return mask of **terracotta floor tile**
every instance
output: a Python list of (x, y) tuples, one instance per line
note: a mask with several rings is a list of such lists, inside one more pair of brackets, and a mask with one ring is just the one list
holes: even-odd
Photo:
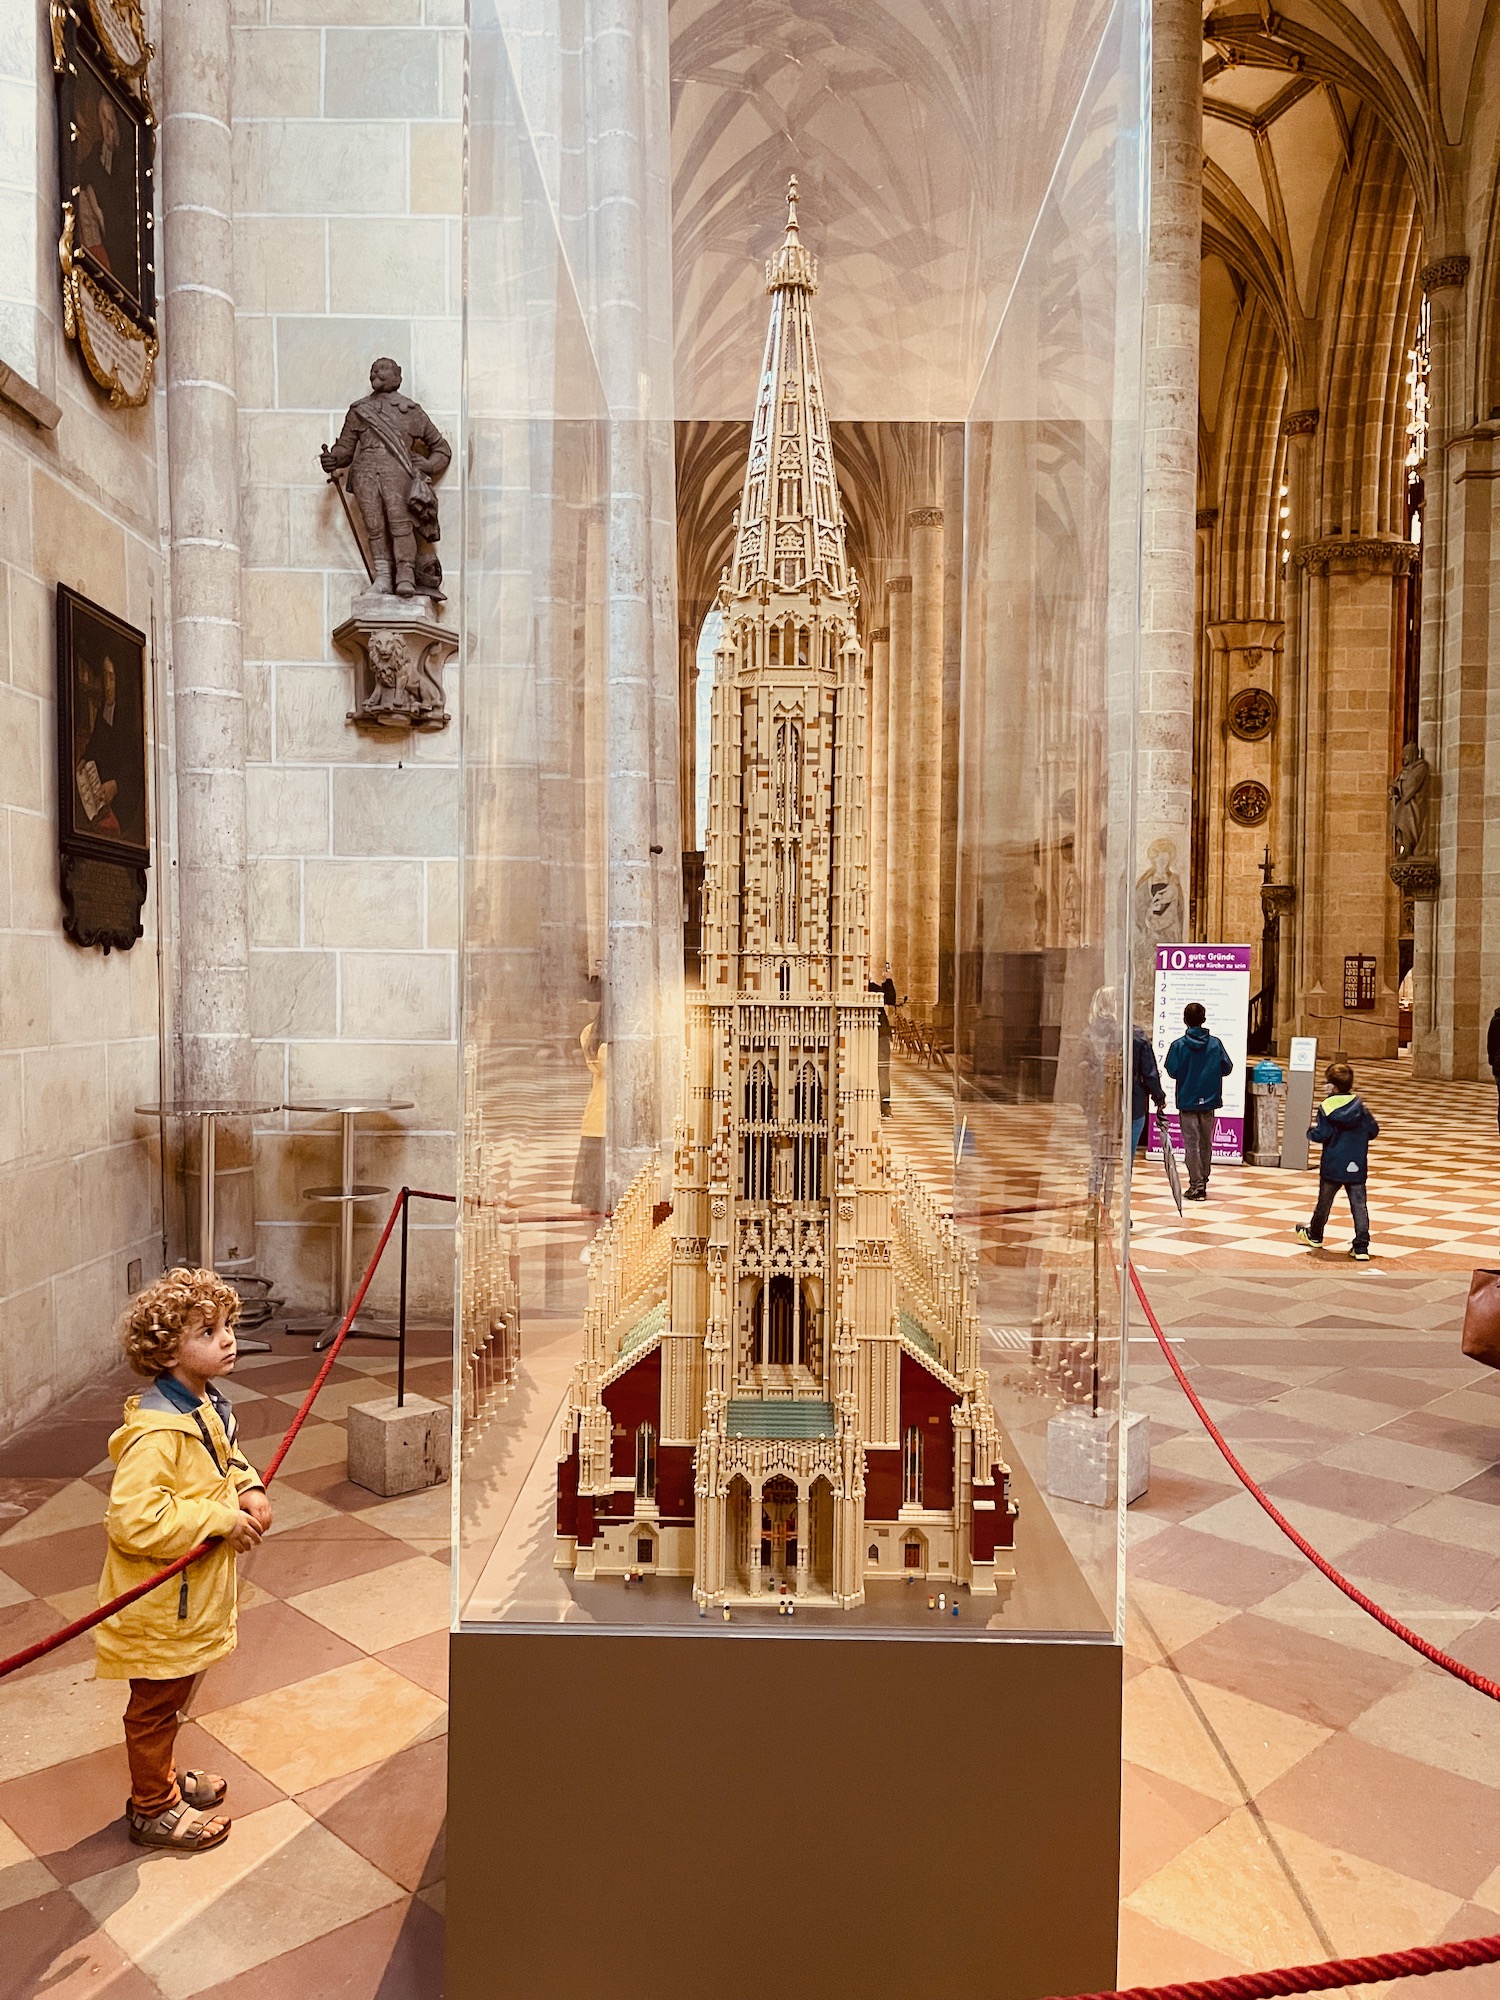
[(1500, 1506), (1500, 1466), (1491, 1466), (1472, 1479), (1459, 1485), (1453, 1490), (1458, 1497), (1492, 1506)]
[(1341, 1442), (1349, 1433), (1329, 1425), (1315, 1425), (1283, 1411), (1273, 1403), (1243, 1411), (1223, 1421), (1219, 1426), (1231, 1443), (1254, 1442), (1289, 1451), (1306, 1459), (1317, 1456)]
[(3, 1695), (4, 1728), (0, 1728), (0, 1784), (106, 1747), (119, 1739), (122, 1715), (128, 1692), (125, 1682), (94, 1680), (92, 1662), (58, 1665), (52, 1661), (47, 1672), (34, 1677), (18, 1676), (6, 1682)]
[(1120, 1893), (1123, 1898), (1227, 1815), (1227, 1805), (1164, 1776), (1126, 1761), (1122, 1768), (1121, 1867)]
[(1500, 1792), (1467, 1778), (1440, 1770), (1341, 1732), (1261, 1793), (1258, 1802), (1268, 1816), (1343, 1851), (1358, 1855), (1461, 1897), (1473, 1894), (1486, 1878), (1500, 1850)]
[[(307, 1349), (284, 1360), (277, 1360), (243, 1373), (242, 1380), (266, 1397), (274, 1397), (291, 1390), (303, 1395), (315, 1379), (324, 1357), (312, 1354), (310, 1342)], [(350, 1379), (352, 1372), (336, 1360), (328, 1378), (331, 1383)]]
[(12, 1543), (0, 1548), (0, 1568), (38, 1596), (77, 1588), (92, 1580), (97, 1582), (107, 1548), (101, 1519), (99, 1526), (85, 1526), (70, 1531)]
[(1401, 1872), (1358, 1860), (1297, 1830), (1280, 1825), (1267, 1817), (1268, 1828), (1339, 1954), (1359, 1954), (1398, 1950), (1436, 1935), (1461, 1906), (1461, 1899)]
[(1293, 1580), (1300, 1572), (1303, 1559), (1241, 1547), (1213, 1536), (1198, 1534), (1187, 1527), (1173, 1527), (1150, 1541), (1132, 1564), (1135, 1574), (1220, 1603), (1249, 1606)]
[[(305, 1591), (289, 1601), (294, 1607), (368, 1653), (448, 1628), (450, 1609), (450, 1588), (446, 1565), (435, 1565), (423, 1555), (406, 1554), (406, 1558), (366, 1573)], [(397, 1552), (404, 1552), (402, 1543), (392, 1542)]]
[(1368, 1368), (1350, 1368), (1337, 1371), (1323, 1378), (1318, 1385), (1323, 1390), (1361, 1400), (1385, 1403), (1402, 1410), (1416, 1409), (1432, 1399), (1433, 1386), (1415, 1377), (1384, 1371), (1377, 1366)]
[[(304, 1470), (311, 1466), (329, 1463), (344, 1464), (346, 1456), (345, 1434), (342, 1424), (322, 1422), (314, 1412), (297, 1435), (282, 1462), (287, 1472)], [(244, 1456), (258, 1469), (265, 1470), (279, 1449), (282, 1431), (243, 1441)]]
[(1126, 1899), (1127, 1907), (1167, 1929), (1180, 1931), (1215, 1951), (1256, 1968), (1319, 1959), (1328, 1954), (1268, 1840), (1248, 1811), (1241, 1809), (1230, 1815), (1168, 1863)]
[(361, 1660), (198, 1718), (205, 1730), (286, 1791), (294, 1794), (371, 1765), (422, 1739), (443, 1721), (443, 1703), (375, 1660)]
[(243, 1564), (244, 1570), (260, 1588), (282, 1598), (371, 1571), (403, 1558), (402, 1546), (392, 1538), (350, 1516), (334, 1514), (323, 1520), (267, 1538)]
[(239, 1644), (235, 1652), (209, 1669), (197, 1689), (192, 1707), (195, 1714), (226, 1707), (360, 1658), (359, 1650), (322, 1625), (275, 1598), (239, 1616)]
[(0, 1535), (0, 1550), (42, 1538), (102, 1524), (106, 1503), (96, 1488), (82, 1479), (67, 1482)]
[(1448, 1642), (1445, 1649), (1455, 1657), (1493, 1680), (1500, 1682), (1500, 1618), (1490, 1617), (1481, 1621)]
[(285, 1431), (293, 1413), (287, 1406), (274, 1397), (257, 1399), (235, 1403), (234, 1413), (238, 1434), (242, 1441), (253, 1440), (273, 1433), (279, 1437)]
[(1454, 1774), (1500, 1789), (1500, 1732), (1495, 1729), (1493, 1707), (1463, 1684), (1442, 1676), (1434, 1669), (1421, 1672), (1418, 1681), (1378, 1702), (1352, 1725), (1353, 1732), (1362, 1740)]
[(1177, 1667), (1196, 1681), (1207, 1681), (1327, 1728), (1340, 1728), (1410, 1678), (1410, 1669), (1296, 1630), (1284, 1623), (1246, 1612), (1178, 1650), (1174, 1656)]
[(441, 1839), (445, 1817), (447, 1740), (444, 1736), (411, 1746), (371, 1769), (343, 1776), (299, 1795), (297, 1803), (404, 1888), (413, 1892), (435, 1876), (433, 1861)]
[(448, 1685), (449, 1632), (444, 1629), (381, 1651), (376, 1657), (442, 1701), (447, 1699)]
[[(421, 1919), (412, 1924), (410, 1901), (403, 1898), (367, 1916), (257, 1965), (254, 1969), (201, 1991), (196, 2000), (442, 2000), (442, 1930)], [(407, 1936), (412, 1930), (420, 1934), (420, 1940)]]
[(344, 1464), (335, 1463), (322, 1465), (286, 1475), (279, 1479), (278, 1484), (291, 1487), (339, 1511), (356, 1513), (380, 1503), (380, 1497), (348, 1481)]
[(1377, 1534), (1352, 1553), (1344, 1566), (1351, 1576), (1394, 1584), (1442, 1598), (1453, 1604), (1487, 1612), (1500, 1603), (1500, 1556), (1459, 1547), (1394, 1527)]
[[(0, 1657), (6, 1657), (25, 1648), (71, 1622), (72, 1618), (40, 1598), (27, 1598), (0, 1611)], [(16, 1669), (6, 1682), (9, 1686), (65, 1665), (86, 1666), (94, 1657), (93, 1637), (85, 1634), (24, 1667)], [(89, 1604), (95, 1601), (95, 1593), (89, 1592)]]
[(110, 1433), (120, 1422), (121, 1406), (117, 1405), (109, 1419), (92, 1419), (82, 1422), (58, 1421), (27, 1428), (0, 1444), (0, 1477), (22, 1478), (81, 1477), (103, 1458)]
[(1122, 1986), (1169, 1984), (1217, 1978), (1240, 1973), (1250, 1969), (1240, 1962), (1213, 1951), (1196, 1940), (1157, 1923), (1130, 1908), (1122, 1907), (1119, 1914), (1119, 1979)]
[(60, 1891), (0, 1914), (0, 2000), (97, 2000), (161, 2000), (160, 1990), (128, 1960), (67, 1891)]
[(203, 1990), (400, 1898), (396, 1886), (287, 1799), (237, 1821), (227, 1843), (192, 1859), (190, 1871), (178, 1857), (137, 1851), (128, 1864), (75, 1885), (74, 1893), (116, 1943), (156, 1983), (168, 2000), (188, 2000)]
[(1281, 1473), (1264, 1483), (1267, 1493), (1279, 1503), (1290, 1499), (1372, 1523), (1391, 1523), (1431, 1502), (1431, 1489), (1411, 1486), (1312, 1461)]

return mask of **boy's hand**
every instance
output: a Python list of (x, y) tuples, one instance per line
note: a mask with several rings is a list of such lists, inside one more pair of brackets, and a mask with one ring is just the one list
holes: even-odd
[(234, 1526), (226, 1532), (223, 1538), (232, 1548), (241, 1553), (248, 1553), (256, 1547), (262, 1537), (262, 1530), (250, 1514), (241, 1511)]
[(240, 1495), (240, 1509), (251, 1518), (263, 1534), (270, 1530), (273, 1518), (272, 1508), (267, 1494), (261, 1489), (252, 1489)]

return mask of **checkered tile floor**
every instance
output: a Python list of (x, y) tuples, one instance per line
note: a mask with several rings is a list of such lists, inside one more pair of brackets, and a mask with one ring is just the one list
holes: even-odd
[[(278, 1528), (247, 1565), (240, 1652), (205, 1677), (182, 1743), (193, 1762), (228, 1773), (236, 1829), (225, 1849), (187, 1863), (129, 1848), (121, 1831), (123, 1687), (93, 1682), (87, 1641), (0, 1685), (0, 2000), (75, 2000), (437, 2000), (440, 1975), (447, 1491), (383, 1503), (345, 1480), (342, 1414), (390, 1372), (389, 1350), (362, 1348), (340, 1366), (278, 1485)], [(1238, 1488), (1148, 1343), (1131, 1345), (1131, 1403), (1153, 1422), (1153, 1483), (1131, 1512), (1120, 1972), (1123, 1984), (1183, 1978), (1500, 1929), (1500, 1713), (1386, 1636), (1308, 1569)], [(1377, 1261), (1367, 1268), (1284, 1248), (1310, 1200), (1311, 1178), (1218, 1168), (1209, 1205), (1178, 1220), (1144, 1170), (1135, 1189), (1136, 1261), (1211, 1410), (1290, 1517), (1373, 1594), (1465, 1660), (1500, 1675), (1500, 1380), (1463, 1362), (1456, 1347), (1468, 1266), (1493, 1257), (1487, 1194), (1498, 1183), (1493, 1093), (1472, 1085), (1413, 1085), (1398, 1066), (1363, 1066), (1359, 1082), (1383, 1123), (1371, 1191)], [(979, 1229), (998, 1331), (1027, 1335), (1028, 1282), (1060, 1221), (1085, 1198), (1090, 1158), (1080, 1118), (1066, 1107), (1002, 1107), (970, 1120), (955, 1182), (950, 1080), (899, 1064), (892, 1138)], [(91, 1601), (102, 1549), (103, 1449), (127, 1382), (108, 1382), (0, 1448), (0, 1652), (10, 1651)], [(316, 1363), (279, 1332), (276, 1353), (243, 1361), (233, 1387), (250, 1450), (268, 1455)], [(578, 1117), (510, 1134), (513, 1191), (541, 1207), (570, 1185)], [(412, 1379), (429, 1394), (446, 1394), (449, 1367), (434, 1336)], [(1500, 2000), (1500, 1972), (1463, 1974), (1462, 1996)]]

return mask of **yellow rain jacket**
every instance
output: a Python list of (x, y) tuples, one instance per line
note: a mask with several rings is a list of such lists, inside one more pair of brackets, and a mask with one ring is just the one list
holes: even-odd
[[(165, 1376), (143, 1394), (126, 1399), (123, 1423), (108, 1442), (115, 1469), (105, 1521), (109, 1546), (99, 1588), (101, 1604), (137, 1584), (203, 1540), (224, 1535), (239, 1519), (239, 1495), (264, 1483), (240, 1451), (231, 1405), (213, 1386), (200, 1404), (173, 1377)], [(198, 1673), (234, 1649), (236, 1642), (236, 1557), (228, 1543), (218, 1540), (198, 1562), (95, 1628), (98, 1678), (174, 1679)]]

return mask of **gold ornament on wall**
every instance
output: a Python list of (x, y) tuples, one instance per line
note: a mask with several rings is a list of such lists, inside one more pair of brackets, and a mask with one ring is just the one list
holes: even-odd
[(107, 392), (112, 407), (140, 407), (148, 398), (157, 354), (154, 212), (155, 120), (146, 82), (152, 50), (135, 0), (86, 0), (86, 14), (61, 0), (53, 0), (49, 12), (57, 87), (61, 225), (58, 248), (66, 337), (75, 341), (90, 375)]
[(1246, 687), (1232, 697), (1228, 709), (1228, 724), (1233, 735), (1244, 741), (1258, 741), (1269, 735), (1276, 723), (1278, 708), (1275, 698), (1269, 691), (1256, 687)]
[(1270, 810), (1271, 796), (1268, 788), (1258, 780), (1245, 780), (1234, 785), (1229, 796), (1228, 810), (1230, 819), (1236, 824), (1247, 827), (1257, 826), (1263, 822)]

